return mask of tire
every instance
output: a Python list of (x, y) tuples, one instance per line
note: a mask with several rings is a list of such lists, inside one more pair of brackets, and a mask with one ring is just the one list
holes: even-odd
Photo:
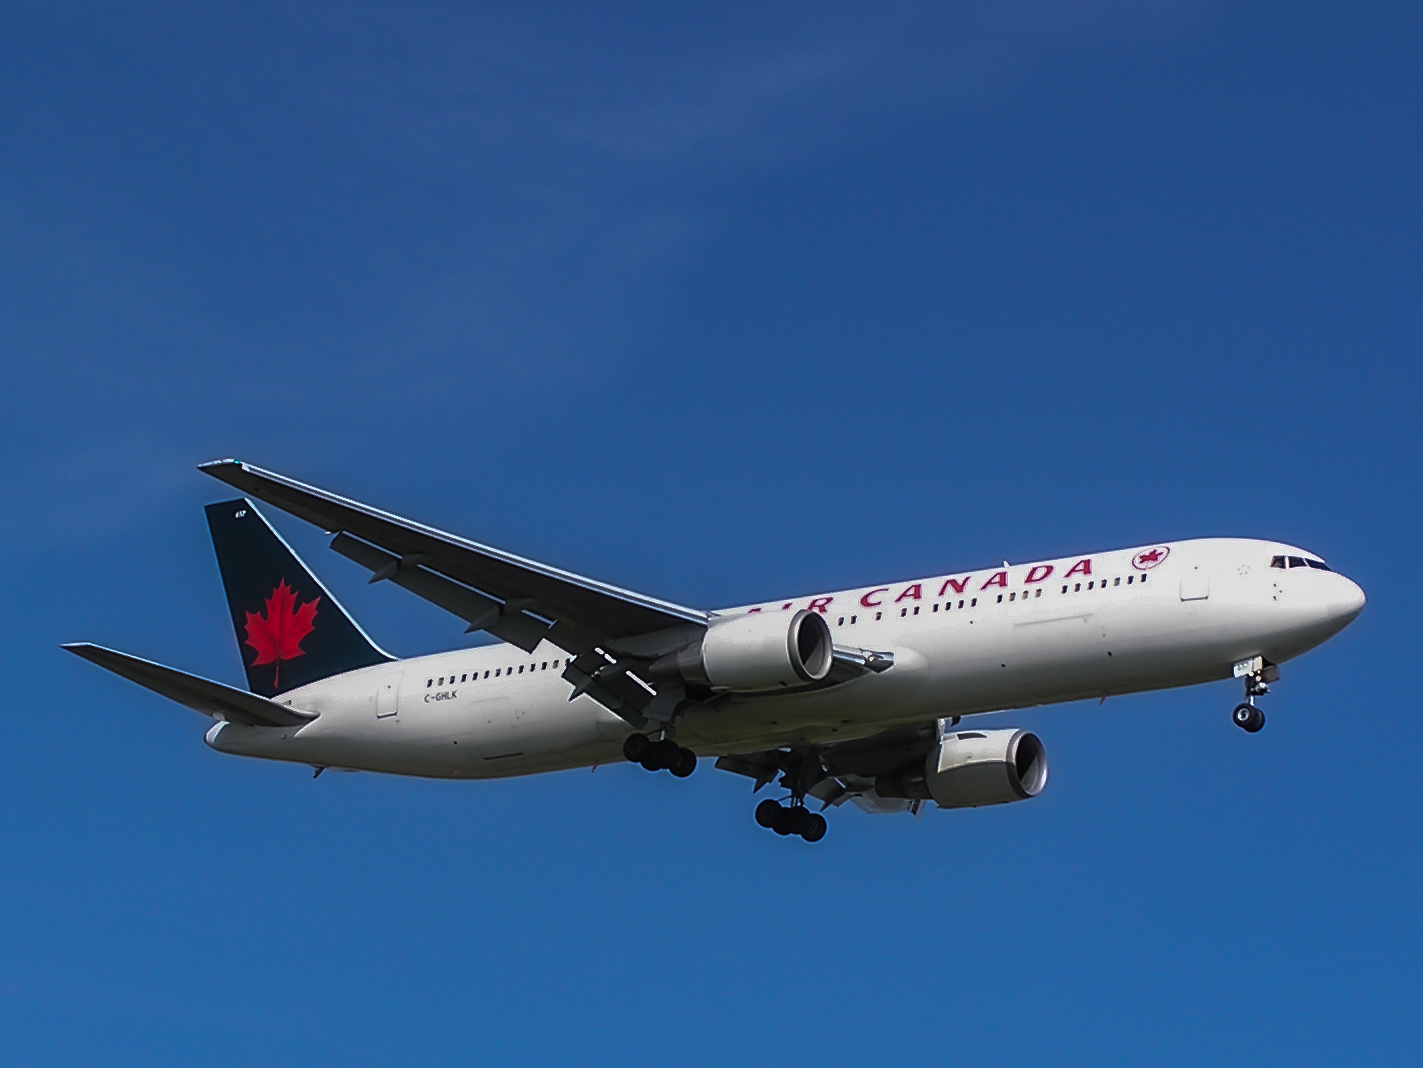
[(1257, 733), (1265, 726), (1265, 717), (1262, 711), (1249, 703), (1242, 703), (1235, 708), (1232, 717), (1234, 723), (1243, 730), (1249, 733)]
[(697, 758), (695, 753), (685, 748), (680, 748), (676, 760), (669, 769), (674, 776), (680, 778), (687, 778), (697, 769)]
[(651, 748), (651, 754), (655, 759), (658, 769), (671, 769), (677, 765), (681, 750), (674, 741), (665, 738), (653, 744)]
[(757, 824), (766, 829), (773, 829), (783, 810), (779, 803), (770, 799), (765, 799), (758, 804), (754, 814)]
[(808, 810), (800, 806), (788, 809), (788, 817), (787, 821), (788, 833), (795, 835), (804, 836), (806, 832), (813, 824), (813, 816)]
[(778, 806), (778, 811), (770, 829), (779, 836), (788, 836), (794, 832), (793, 827), (795, 809)]
[(626, 760), (633, 763), (641, 763), (652, 744), (647, 735), (640, 733), (633, 733), (627, 737), (623, 745), (623, 754)]
[(817, 842), (824, 838), (828, 828), (828, 822), (821, 813), (810, 813), (806, 821), (808, 825), (800, 831), (801, 837), (808, 842)]

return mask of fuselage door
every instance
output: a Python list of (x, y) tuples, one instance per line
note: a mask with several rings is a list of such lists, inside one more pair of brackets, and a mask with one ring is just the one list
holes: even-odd
[(378, 686), (377, 690), (375, 715), (377, 719), (389, 719), (395, 717), (398, 712), (399, 689), (402, 676), (388, 675)]
[(1209, 574), (1199, 563), (1190, 566), (1183, 572), (1180, 584), (1180, 601), (1200, 601), (1208, 599), (1210, 594)]

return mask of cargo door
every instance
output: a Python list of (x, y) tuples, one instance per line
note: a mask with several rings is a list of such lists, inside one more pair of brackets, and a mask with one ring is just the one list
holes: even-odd
[(511, 700), (507, 697), (495, 697), (471, 702), (470, 720), (475, 736), (476, 745), (485, 761), (522, 755), (523, 751)]

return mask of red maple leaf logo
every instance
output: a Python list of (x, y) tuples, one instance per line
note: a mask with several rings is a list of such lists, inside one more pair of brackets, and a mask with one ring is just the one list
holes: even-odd
[(1154, 563), (1159, 561), (1162, 555), (1159, 550), (1154, 550), (1140, 554), (1139, 559), (1140, 563)]
[(266, 600), (264, 615), (246, 611), (246, 644), (258, 652), (252, 666), (275, 663), (273, 687), (277, 689), (279, 682), (280, 662), (305, 655), (299, 644), (314, 628), (313, 621), (321, 598), (317, 597), (305, 604), (298, 606), (295, 594), (284, 578)]

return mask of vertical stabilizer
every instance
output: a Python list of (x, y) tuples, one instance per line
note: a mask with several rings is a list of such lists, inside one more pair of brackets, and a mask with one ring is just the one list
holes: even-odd
[(331, 676), (394, 659), (377, 647), (248, 500), (238, 499), (205, 506), (206, 514), (250, 690), (267, 697)]

